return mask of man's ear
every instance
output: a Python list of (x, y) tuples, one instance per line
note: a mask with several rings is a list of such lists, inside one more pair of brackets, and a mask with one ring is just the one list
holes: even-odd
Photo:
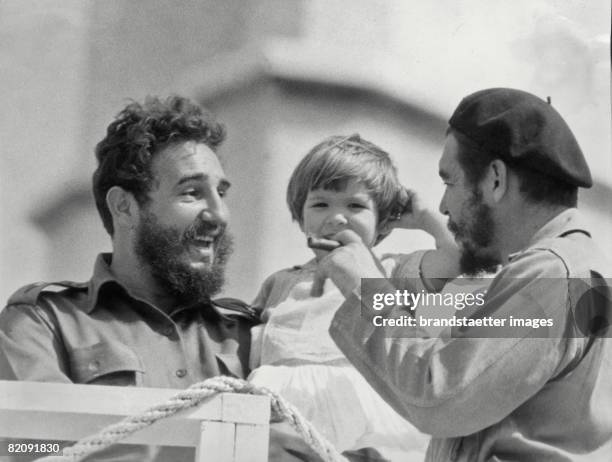
[(106, 195), (106, 202), (113, 219), (113, 224), (115, 229), (122, 227), (127, 228), (133, 228), (136, 224), (139, 214), (139, 206), (132, 193), (119, 186), (113, 186), (108, 191)]
[(488, 192), (494, 202), (500, 202), (505, 195), (507, 194), (509, 185), (509, 171), (505, 162), (499, 159), (496, 159), (489, 164), (489, 169), (485, 180), (484, 187)]

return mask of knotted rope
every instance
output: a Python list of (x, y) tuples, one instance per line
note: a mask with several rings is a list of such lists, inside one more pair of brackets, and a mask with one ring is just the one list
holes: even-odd
[(119, 422), (106, 427), (96, 434), (83, 438), (72, 446), (64, 448), (61, 456), (50, 456), (38, 459), (38, 462), (78, 462), (88, 455), (106, 448), (122, 440), (128, 436), (160, 420), (171, 416), (181, 411), (198, 405), (205, 399), (219, 393), (225, 392), (242, 393), (268, 396), (271, 400), (272, 421), (288, 420), (290, 424), (312, 449), (326, 462), (347, 462), (346, 458), (339, 453), (301, 414), (296, 408), (277, 394), (266, 388), (255, 386), (244, 380), (223, 376), (218, 376), (195, 384), (171, 397), (168, 401), (152, 407), (139, 414), (127, 417)]

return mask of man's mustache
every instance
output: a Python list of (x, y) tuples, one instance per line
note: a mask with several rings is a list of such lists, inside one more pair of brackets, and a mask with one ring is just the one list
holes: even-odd
[(212, 237), (216, 240), (219, 240), (225, 234), (226, 230), (226, 226), (208, 222), (203, 220), (198, 220), (191, 225), (183, 234), (183, 239), (187, 241), (205, 237)]
[(460, 229), (458, 225), (453, 222), (449, 220), (447, 224), (447, 227), (451, 233), (452, 233), (456, 236), (459, 236), (460, 234)]

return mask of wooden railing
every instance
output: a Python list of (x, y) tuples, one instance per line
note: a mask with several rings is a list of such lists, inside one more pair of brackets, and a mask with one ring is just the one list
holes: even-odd
[[(107, 425), (117, 422), (127, 416), (137, 414), (155, 405), (165, 402), (181, 390), (30, 382), (0, 381), (0, 438), (74, 441), (97, 432)], [(187, 446), (196, 448), (196, 462), (210, 461), (221, 462), (263, 462), (267, 460), (269, 435), (270, 401), (268, 397), (228, 393), (222, 393), (211, 397), (197, 407), (160, 421), (126, 438), (124, 443), (169, 446)]]

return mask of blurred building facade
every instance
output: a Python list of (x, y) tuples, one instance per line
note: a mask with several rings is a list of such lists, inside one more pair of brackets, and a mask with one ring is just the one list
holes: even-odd
[[(550, 98), (572, 127), (594, 172), (596, 187), (581, 194), (580, 201), (602, 247), (612, 255), (612, 211), (612, 163), (610, 133), (609, 1), (559, 2), (553, 0), (408, 2), (399, 0), (202, 0), (148, 1), (12, 0), (0, 3), (0, 67), (6, 83), (0, 90), (6, 108), (0, 122), (2, 154), (2, 273), (0, 295), (4, 300), (18, 286), (39, 280), (88, 279), (96, 253), (110, 250), (110, 241), (100, 223), (91, 195), (90, 178), (95, 167), (93, 147), (104, 135), (105, 128), (130, 97), (141, 101), (145, 95), (177, 93), (196, 99), (215, 113), (228, 129), (228, 138), (220, 151), (233, 186), (228, 200), (236, 243), (225, 294), (250, 300), (268, 273), (310, 259), (302, 234), (291, 220), (285, 202), (285, 188), (292, 169), (313, 145), (329, 135), (358, 133), (392, 153), (404, 184), (419, 191), (436, 208), (443, 189), (436, 172), (448, 116), (464, 95), (484, 87), (505, 86), (520, 88)], [(381, 251), (404, 252), (433, 245), (422, 232), (396, 232), (381, 244)]]

